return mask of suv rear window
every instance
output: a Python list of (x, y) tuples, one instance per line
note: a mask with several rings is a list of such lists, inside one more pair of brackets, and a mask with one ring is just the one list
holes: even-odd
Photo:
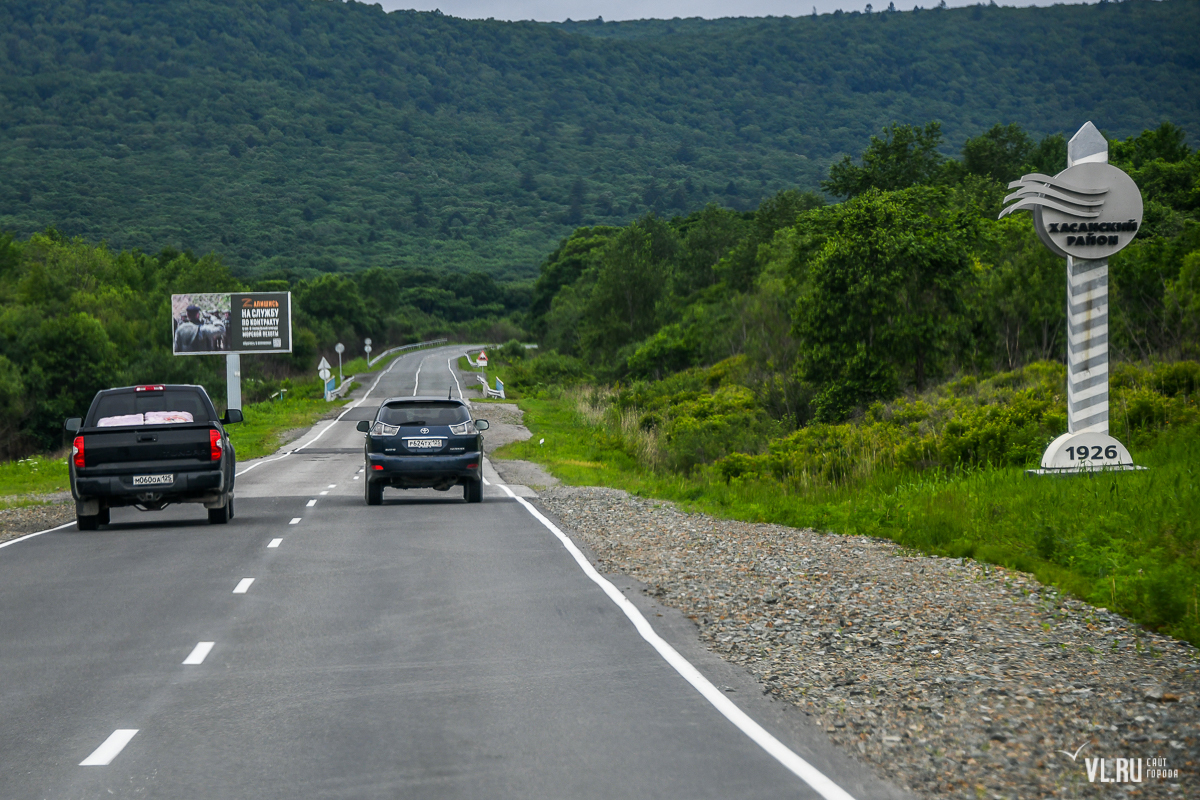
[(179, 390), (166, 390), (161, 392), (124, 393), (107, 395), (100, 398), (89, 420), (91, 426), (104, 427), (119, 425), (166, 424), (189, 421), (208, 423), (212, 420), (201, 398), (195, 391)]
[(462, 423), (470, 420), (470, 414), (466, 407), (457, 403), (397, 403), (383, 406), (380, 410), (377, 420), (386, 424), (400, 426), (424, 425), (429, 426), (445, 426)]

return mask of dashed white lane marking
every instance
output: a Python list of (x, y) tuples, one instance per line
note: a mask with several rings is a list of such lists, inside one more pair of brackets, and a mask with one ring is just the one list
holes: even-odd
[(322, 496), (328, 495), (328, 491), (323, 491), (319, 492), (319, 495)]
[(255, 579), (253, 578), (242, 578), (233, 591), (234, 594), (245, 594)]
[(307, 502), (306, 507), (312, 507), (316, 505), (317, 500), (315, 499), (311, 499)]
[(273, 538), (267, 546), (269, 548), (278, 548), (282, 542), (282, 538)]
[(215, 642), (199, 642), (183, 662), (182, 665), (201, 665), (214, 646)]
[(599, 574), (573, 541), (523, 498), (517, 496), (505, 485), (499, 484), (500, 488), (524, 507), (536, 519), (555, 535), (572, 556), (588, 578), (598, 585), (632, 622), (639, 633), (669, 664), (724, 716), (764, 750), (801, 779), (826, 800), (855, 800), (851, 795), (773, 736), (733, 703), (667, 642), (659, 636), (641, 613), (614, 585)]
[(112, 762), (138, 731), (137, 729), (118, 729), (113, 732), (93, 753), (80, 763), (80, 766), (106, 766)]
[(360, 476), (356, 475), (352, 478), (355, 480), (359, 480), (360, 478)]
[(336, 487), (337, 485), (336, 484), (332, 484), (327, 487), (329, 489), (337, 488)]
[(308, 442), (298, 447), (293, 451), (288, 451), (278, 458), (258, 461), (236, 474), (240, 476), (262, 464), (282, 460), (292, 453), (312, 445), (334, 426), (335, 422), (340, 422), (349, 411), (358, 407), (374, 390), (383, 376), (391, 372), (395, 365), (402, 361), (404, 357), (399, 357), (394, 359), (387, 369), (377, 377), (371, 388), (361, 398), (345, 408), (341, 414)]
[(293, 525), (298, 524), (301, 520), (303, 518), (297, 517), (291, 519), (289, 524)]

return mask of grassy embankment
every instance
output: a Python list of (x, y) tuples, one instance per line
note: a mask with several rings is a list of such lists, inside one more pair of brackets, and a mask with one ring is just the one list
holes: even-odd
[[(1039, 580), (1163, 632), (1200, 644), (1200, 495), (1197, 491), (1200, 435), (1194, 395), (1164, 404), (1171, 411), (1154, 426), (1134, 428), (1132, 422), (1114, 423), (1114, 431), (1148, 471), (1059, 478), (1027, 478), (1024, 464), (930, 467), (884, 456), (909, 449), (921, 435), (920, 448), (946, 447), (954, 426), (942, 418), (933, 434), (925, 424), (896, 424), (900, 437), (890, 443), (885, 429), (867, 419), (844, 426), (809, 426), (807, 437), (821, 440), (808, 454), (797, 454), (797, 434), (774, 439), (756, 455), (733, 454), (685, 470), (669, 467), (670, 437), (682, 440), (681, 426), (647, 430), (644, 408), (623, 414), (613, 393), (578, 390), (540, 392), (517, 398), (534, 438), (505, 446), (496, 455), (539, 462), (566, 484), (611, 486), (642, 495), (677, 501), (695, 510), (748, 521), (764, 521), (845, 534), (885, 537), (920, 552), (952, 557), (969, 557), (1035, 574)], [(991, 417), (1011, 414), (1029, 395), (1016, 392), (1011, 406), (989, 405)], [(1134, 394), (1114, 391), (1114, 417), (1126, 396), (1125, 416), (1132, 415)], [(794, 467), (815, 452), (826, 466), (825, 472)], [(911, 413), (922, 401), (899, 401), (888, 413)], [(1044, 441), (1030, 440), (1026, 450), (1040, 454)], [(1047, 414), (1044, 428), (1058, 425), (1056, 414)], [(856, 446), (846, 444), (852, 434), (864, 437)], [(1047, 397), (1046, 407), (1057, 408), (1057, 397)], [(991, 426), (991, 434), (1006, 435), (1003, 427)]]

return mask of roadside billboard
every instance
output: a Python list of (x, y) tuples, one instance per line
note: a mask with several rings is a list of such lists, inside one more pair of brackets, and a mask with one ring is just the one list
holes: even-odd
[(199, 355), (291, 352), (291, 321), (290, 292), (269, 292), (265, 293), (198, 293), (171, 295), (173, 351), (175, 355)]

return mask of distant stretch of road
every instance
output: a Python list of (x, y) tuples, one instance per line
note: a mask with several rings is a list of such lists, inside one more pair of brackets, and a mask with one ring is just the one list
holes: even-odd
[(367, 507), (362, 488), (362, 434), (354, 430), (388, 396), (461, 394), (467, 387), (453, 368), (462, 346), (409, 353), (397, 359), (362, 401), (335, 421), (321, 423), (280, 454), (240, 465), (234, 521), (211, 526), (198, 506), (172, 507), (156, 514), (116, 508), (111, 525), (95, 533), (60, 528), (0, 547), (0, 798), (568, 798), (867, 798), (904, 796), (832, 753), (820, 730), (765, 721), (754, 704), (712, 686), (704, 665), (672, 648), (639, 613), (546, 518), (492, 478), (482, 504), (465, 504), (461, 490), (386, 491), (382, 507)]

